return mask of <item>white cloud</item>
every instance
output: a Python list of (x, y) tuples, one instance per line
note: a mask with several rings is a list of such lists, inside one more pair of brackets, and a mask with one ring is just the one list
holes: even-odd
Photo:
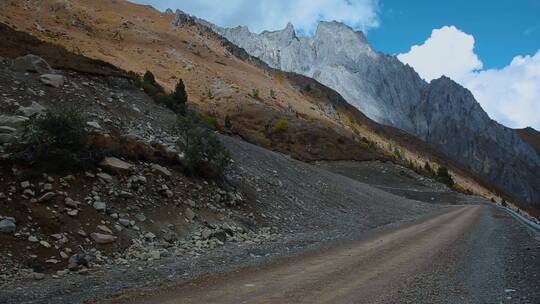
[(296, 29), (307, 34), (313, 33), (319, 20), (335, 20), (343, 22), (356, 29), (366, 31), (379, 25), (378, 10), (378, 0), (225, 0), (134, 0), (139, 3), (150, 4), (161, 10), (168, 8), (174, 9), (178, 8), (188, 13), (222, 26), (232, 27), (240, 25), (247, 25), (252, 31), (259, 32), (263, 30), (275, 30), (284, 28), (287, 22), (292, 22)]
[(413, 67), (421, 77), (428, 81), (438, 78), (444, 75), (458, 81), (465, 75), (475, 70), (482, 68), (483, 64), (474, 52), (474, 37), (463, 32), (453, 26), (445, 26), (440, 29), (434, 29), (430, 37), (421, 45), (412, 46), (408, 53), (398, 55), (399, 60)]
[(472, 93), (486, 111), (493, 118), (510, 127), (521, 127), (531, 126), (540, 131), (540, 49), (534, 56), (516, 56), (509, 65), (501, 69), (492, 69), (475, 73), (464, 79), (464, 84)]
[(424, 44), (411, 47), (408, 53), (397, 55), (401, 61), (410, 65), (427, 81), (446, 75), (470, 90), (486, 112), (494, 119), (510, 127), (519, 128), (530, 126), (540, 130), (540, 50), (533, 56), (516, 56), (509, 65), (501, 69), (481, 70), (483, 65), (479, 58), (474, 52), (474, 37), (465, 33), (453, 26), (446, 26), (440, 29), (433, 30), (431, 37), (426, 40)]

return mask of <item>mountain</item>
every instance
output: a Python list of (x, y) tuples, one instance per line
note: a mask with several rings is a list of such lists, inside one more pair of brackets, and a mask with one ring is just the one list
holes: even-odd
[(223, 28), (208, 24), (218, 33), (247, 51), (251, 55), (261, 59), (271, 67), (308, 76), (337, 91), (350, 103), (376, 122), (396, 127), (415, 135), (438, 148), (449, 157), (459, 162), (503, 189), (529, 204), (539, 204), (540, 197), (540, 158), (533, 148), (519, 137), (516, 131), (497, 123), (486, 114), (470, 92), (445, 76), (428, 83), (421, 79), (413, 68), (400, 62), (396, 57), (382, 54), (372, 49), (363, 33), (337, 22), (320, 22), (314, 37), (298, 37), (292, 25), (288, 24), (282, 31), (251, 33), (247, 27)]

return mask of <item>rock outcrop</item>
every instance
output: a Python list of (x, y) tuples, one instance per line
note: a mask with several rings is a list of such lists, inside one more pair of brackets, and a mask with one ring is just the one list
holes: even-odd
[[(282, 31), (251, 33), (247, 27), (222, 28), (199, 19), (197, 21), (210, 27), (217, 33), (245, 50), (252, 56), (259, 58), (271, 67), (308, 76), (337, 91), (350, 103), (376, 122), (400, 128), (439, 148), (442, 152), (521, 200), (533, 205), (540, 202), (540, 158), (531, 146), (520, 139), (515, 130), (505, 127), (490, 119), (468, 90), (446, 77), (427, 83), (409, 66), (402, 63), (395, 57), (376, 52), (370, 47), (364, 34), (338, 22), (320, 22), (314, 37), (298, 37), (292, 25), (288, 24)], [(177, 20), (192, 20), (181, 12), (177, 12)]]

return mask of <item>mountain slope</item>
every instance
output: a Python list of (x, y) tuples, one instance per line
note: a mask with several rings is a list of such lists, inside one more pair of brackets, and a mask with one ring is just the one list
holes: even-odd
[[(274, 69), (214, 32), (206, 22), (183, 14), (162, 13), (148, 6), (134, 4), (127, 1), (93, 1), (85, 0), (53, 1), (16, 1), (10, 0), (0, 15), (0, 22), (33, 35), (41, 40), (51, 42), (65, 49), (111, 63), (125, 70), (141, 74), (148, 70), (153, 71), (158, 82), (168, 89), (173, 89), (179, 77), (183, 79), (189, 94), (190, 105), (214, 117), (223, 132), (238, 135), (251, 142), (284, 153), (301, 160), (364, 160), (401, 158), (402, 162), (418, 168), (428, 162), (434, 165), (447, 167), (461, 187), (491, 198), (494, 192), (502, 194), (493, 184), (476, 176), (429, 144), (399, 129), (379, 124), (368, 118), (333, 90), (308, 77)], [(228, 115), (233, 124), (231, 129), (224, 129), (224, 120)], [(401, 64), (388, 56), (396, 72)], [(384, 57), (372, 51), (364, 50), (373, 56)], [(286, 128), (273, 128), (279, 123)], [(354, 34), (357, 40), (363, 36)], [(379, 91), (386, 92), (383, 85)], [(415, 73), (411, 68), (406, 73)]]
[(254, 56), (264, 61), (272, 67), (312, 77), (340, 93), (344, 98), (376, 122), (396, 127), (415, 135), (438, 148), (451, 158), (461, 163), (529, 204), (540, 203), (540, 158), (531, 147), (520, 138), (514, 130), (505, 127), (490, 119), (469, 91), (445, 77), (433, 81), (429, 84), (422, 80), (412, 68), (400, 62), (397, 58), (376, 52), (369, 45), (364, 35), (343, 24), (335, 22), (321, 22), (313, 38), (297, 37), (290, 23), (283, 31), (252, 33), (245, 27), (221, 28), (211, 24), (213, 29)]

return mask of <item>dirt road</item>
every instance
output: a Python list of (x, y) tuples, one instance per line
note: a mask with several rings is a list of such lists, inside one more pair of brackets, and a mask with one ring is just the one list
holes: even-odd
[[(514, 292), (502, 286), (497, 290), (493, 287), (502, 280), (496, 280), (495, 285), (487, 279), (478, 291), (482, 292), (481, 288), (490, 290), (489, 299), (484, 299), (480, 302), (475, 301), (475, 295), (448, 278), (449, 282), (443, 282), (446, 287), (432, 285), (442, 277), (458, 277), (463, 272), (458, 269), (462, 263), (457, 259), (468, 255), (463, 247), (471, 246), (464, 239), (474, 234), (484, 217), (500, 216), (490, 207), (482, 205), (474, 206), (457, 206), (439, 214), (395, 229), (380, 232), (366, 239), (324, 250), (272, 262), (259, 267), (246, 268), (223, 275), (204, 277), (168, 288), (150, 296), (135, 298), (129, 293), (118, 298), (116, 302), (143, 303), (346, 303), (401, 303), (405, 302), (422, 303), (439, 303), (460, 301), (462, 303), (492, 303), (490, 299), (510, 301)], [(534, 299), (525, 297), (525, 303), (536, 303)], [(409, 287), (417, 289), (411, 297)], [(426, 292), (421, 288), (434, 289)], [(428, 281), (429, 285), (418, 281)]]

